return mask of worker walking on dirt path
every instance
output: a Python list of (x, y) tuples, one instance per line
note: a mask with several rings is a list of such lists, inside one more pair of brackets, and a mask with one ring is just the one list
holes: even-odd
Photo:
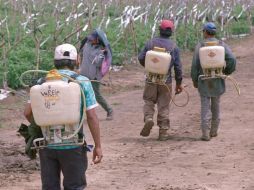
[[(63, 175), (63, 183), (64, 189), (81, 190), (87, 186), (85, 174), (88, 165), (87, 154), (88, 147), (85, 142), (82, 144), (61, 144), (58, 146), (50, 146), (50, 140), (47, 135), (49, 134), (44, 131), (43, 135), (47, 146), (39, 150), (41, 172), (42, 190), (61, 190), (60, 177), (60, 171)], [(101, 162), (102, 156), (99, 123), (96, 113), (95, 108), (97, 104), (91, 84), (86, 77), (79, 75), (73, 71), (78, 60), (77, 57), (77, 50), (72, 44), (63, 44), (56, 47), (54, 57), (54, 64), (59, 73), (75, 78), (79, 82), (84, 93), (87, 122), (95, 144), (95, 147), (93, 151), (93, 162), (96, 164)], [(32, 122), (33, 117), (31, 104), (29, 102), (25, 109), (24, 114), (28, 121)], [(82, 127), (78, 134), (79, 141), (80, 140), (84, 139), (84, 133)], [(60, 140), (55, 135), (52, 140)], [(53, 126), (50, 130), (54, 130)]]
[[(82, 62), (80, 66), (80, 74), (84, 76), (85, 76), (91, 80), (96, 80), (100, 81), (108, 71), (109, 71), (112, 60), (112, 53), (109, 42), (108, 41), (106, 35), (102, 30), (98, 29), (96, 29), (87, 37), (81, 42), (80, 53), (81, 54)], [(112, 108), (101, 94), (100, 89), (100, 85), (102, 85), (98, 82), (92, 82), (92, 84), (95, 94), (97, 102), (98, 102), (107, 113), (106, 120), (112, 120), (113, 118), (113, 110)]]
[(181, 84), (182, 82), (182, 68), (179, 49), (173, 41), (169, 39), (172, 34), (174, 27), (173, 21), (167, 20), (162, 20), (159, 27), (160, 35), (148, 41), (143, 49), (138, 56), (139, 61), (142, 66), (146, 67), (146, 60), (147, 52), (156, 48), (164, 48), (165, 52), (170, 54), (172, 58), (168, 63), (169, 67), (166, 71), (165, 79), (165, 83), (163, 85), (154, 83), (147, 75), (146, 82), (144, 91), (143, 95), (143, 99), (145, 104), (143, 109), (144, 115), (144, 126), (140, 133), (141, 136), (145, 137), (149, 136), (151, 130), (154, 125), (153, 119), (155, 110), (155, 104), (157, 104), (158, 113), (157, 118), (157, 124), (159, 127), (159, 136), (158, 140), (164, 141), (168, 139), (169, 137), (168, 131), (170, 127), (169, 112), (169, 104), (171, 100), (172, 94), (172, 76), (171, 71), (174, 66), (176, 84), (175, 91), (177, 95), (183, 91)]
[[(207, 22), (203, 27), (203, 34), (204, 40), (197, 44), (193, 58), (191, 70), (191, 75), (194, 87), (197, 88), (200, 95), (201, 103), (201, 124), (202, 136), (200, 140), (209, 141), (211, 137), (215, 137), (218, 135), (218, 131), (220, 120), (220, 99), (221, 95), (225, 92), (225, 80), (219, 77), (209, 78), (204, 80), (199, 77), (205, 74), (201, 66), (200, 57), (200, 49), (210, 43), (215, 43), (216, 46), (220, 46), (224, 47), (224, 54), (222, 54), (222, 60), (225, 65), (222, 72), (226, 75), (229, 75), (235, 71), (236, 63), (236, 59), (227, 44), (215, 38), (216, 32), (216, 25), (211, 22)], [(209, 57), (213, 57), (217, 54), (211, 51), (208, 54)]]

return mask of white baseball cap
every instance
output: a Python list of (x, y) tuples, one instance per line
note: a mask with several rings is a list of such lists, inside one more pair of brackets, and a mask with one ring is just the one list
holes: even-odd
[(54, 59), (57, 60), (69, 59), (70, 60), (77, 60), (77, 51), (75, 47), (73, 45), (69, 44), (64, 44), (57, 46), (55, 49)]

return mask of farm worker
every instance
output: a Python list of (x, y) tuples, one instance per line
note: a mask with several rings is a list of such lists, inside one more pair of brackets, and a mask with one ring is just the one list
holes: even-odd
[[(172, 34), (174, 27), (173, 21), (168, 20), (162, 20), (159, 27), (160, 35), (148, 41), (143, 49), (138, 56), (139, 61), (141, 65), (145, 67), (145, 61), (146, 53), (154, 48), (154, 47), (165, 48), (167, 52), (171, 54), (172, 57), (169, 69), (168, 70), (166, 84), (168, 88), (162, 85), (151, 83), (147, 77), (144, 91), (143, 95), (143, 99), (145, 104), (143, 108), (144, 118), (144, 126), (140, 133), (141, 136), (145, 137), (149, 136), (151, 130), (154, 125), (153, 117), (155, 112), (154, 107), (156, 103), (158, 110), (157, 120), (157, 124), (159, 127), (159, 136), (158, 140), (163, 141), (169, 139), (168, 129), (170, 128), (169, 111), (169, 104), (171, 100), (172, 90), (172, 76), (171, 71), (174, 66), (176, 85), (175, 90), (176, 94), (182, 93), (182, 85), (181, 87), (182, 79), (182, 68), (179, 49), (173, 41), (169, 39)], [(168, 87), (171, 91), (169, 93)]]
[[(80, 190), (86, 188), (86, 179), (85, 174), (87, 167), (88, 163), (87, 156), (87, 149), (85, 145), (80, 146), (74, 145), (69, 146), (64, 146), (45, 148), (39, 150), (40, 164), (41, 170), (42, 190), (61, 190), (60, 179), (60, 172), (62, 172), (64, 177), (63, 182), (64, 189)], [(70, 76), (77, 75), (75, 78), (80, 81), (85, 95), (85, 99), (87, 122), (95, 144), (95, 147), (93, 151), (93, 162), (96, 164), (101, 162), (102, 156), (102, 152), (100, 139), (100, 135), (99, 122), (95, 110), (97, 104), (93, 90), (90, 82), (84, 82), (84, 80), (89, 80), (85, 77), (77, 74), (73, 71), (74, 67), (77, 63), (77, 50), (73, 45), (69, 44), (63, 44), (56, 47), (54, 57), (54, 64), (59, 73), (64, 74)], [(30, 104), (27, 104), (24, 113), (25, 117), (31, 122), (32, 116), (32, 109)], [(82, 129), (81, 134), (84, 134)]]
[(205, 43), (210, 42), (217, 42), (219, 46), (223, 46), (225, 49), (225, 59), (226, 65), (222, 72), (226, 75), (228, 75), (235, 71), (236, 60), (229, 47), (223, 42), (215, 38), (216, 32), (216, 26), (213, 22), (209, 22), (203, 25), (203, 34), (204, 40), (197, 44), (193, 58), (191, 70), (191, 75), (194, 87), (197, 88), (200, 95), (201, 103), (201, 127), (202, 133), (201, 140), (209, 141), (211, 137), (216, 137), (220, 121), (220, 97), (225, 91), (225, 83), (224, 79), (220, 78), (212, 78), (204, 80), (199, 79), (199, 76), (203, 74), (202, 68), (201, 67), (199, 53), (199, 49), (204, 46)]
[[(96, 29), (81, 42), (80, 53), (82, 60), (80, 67), (80, 74), (84, 76), (85, 76), (91, 80), (96, 80), (100, 81), (108, 71), (109, 71), (112, 60), (112, 53), (109, 42), (108, 41), (106, 35), (103, 31), (99, 29)], [(112, 108), (101, 94), (100, 89), (100, 83), (98, 82), (92, 82), (92, 86), (94, 90), (96, 99), (97, 101), (107, 113), (106, 120), (112, 120), (113, 118), (113, 110)], [(105, 67), (104, 63), (106, 63)]]

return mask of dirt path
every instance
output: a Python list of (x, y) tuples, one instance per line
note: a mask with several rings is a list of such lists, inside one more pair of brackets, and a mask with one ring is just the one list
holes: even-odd
[[(254, 66), (252, 62), (254, 58), (253, 49), (254, 35), (243, 40), (230, 42), (238, 60), (237, 72), (232, 76), (239, 82), (242, 94), (239, 98), (233, 86), (228, 80), (227, 91), (221, 101), (221, 126), (218, 137), (208, 142), (199, 141), (200, 133), (199, 127), (200, 123), (199, 119), (200, 103), (198, 92), (192, 87), (191, 79), (187, 76), (184, 81), (190, 94), (190, 101), (187, 107), (181, 108), (171, 105), (171, 127), (170, 131), (172, 138), (165, 142), (156, 141), (158, 134), (158, 127), (154, 127), (149, 138), (140, 138), (139, 133), (143, 125), (143, 119), (142, 108), (143, 104), (142, 97), (143, 76), (141, 67), (129, 68), (117, 74), (112, 74), (114, 92), (108, 98), (115, 110), (115, 118), (112, 122), (105, 121), (105, 114), (100, 107), (98, 111), (101, 126), (104, 156), (103, 164), (98, 165), (90, 165), (87, 172), (88, 190), (254, 190), (254, 143), (253, 139), (254, 133), (253, 127), (254, 89)], [(38, 161), (30, 161), (23, 154), (23, 139), (16, 136), (16, 127), (5, 127), (0, 129), (0, 190), (40, 190), (40, 178), (38, 168)], [(11, 111), (1, 111), (1, 126), (16, 126), (23, 120), (21, 116), (22, 110), (20, 106), (14, 115), (10, 115)], [(185, 71), (190, 67), (190, 56), (186, 55), (184, 62)], [(176, 98), (176, 102), (185, 101), (184, 94)], [(107, 94), (110, 89), (103, 88)], [(12, 105), (6, 101), (3, 105)], [(88, 141), (93, 142), (88, 134)], [(3, 118), (11, 117), (11, 121)], [(8, 101), (15, 103), (16, 99)]]

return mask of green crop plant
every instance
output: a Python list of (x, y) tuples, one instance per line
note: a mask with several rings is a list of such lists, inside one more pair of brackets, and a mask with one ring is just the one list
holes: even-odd
[[(206, 0), (201, 4), (199, 0), (181, 1), (171, 1), (163, 0), (153, 1), (127, 0), (129, 1), (117, 0), (108, 1), (94, 0), (92, 4), (90, 0), (80, 0), (74, 1), (64, 0), (58, 1), (24, 0), (20, 1), (4, 0), (0, 0), (0, 88), (4, 79), (4, 73), (7, 74), (8, 85), (13, 88), (19, 88), (20, 84), (18, 78), (20, 74), (26, 70), (38, 68), (48, 70), (53, 68), (53, 54), (55, 46), (64, 43), (72, 43), (79, 49), (81, 40), (95, 28), (99, 27), (106, 32), (109, 41), (110, 41), (113, 53), (113, 64), (118, 65), (125, 63), (131, 63), (144, 46), (147, 41), (158, 34), (158, 25), (161, 19), (165, 18), (174, 20), (175, 25), (175, 29), (172, 39), (176, 42), (180, 49), (187, 50), (193, 50), (196, 43), (202, 39), (202, 25), (207, 21), (214, 21), (218, 28), (218, 38), (225, 38), (251, 32), (251, 26), (254, 21), (254, 17), (250, 16), (254, 13), (253, 5), (243, 0), (238, 0), (237, 5), (230, 0), (221, 1), (219, 0), (210, 1)], [(38, 14), (36, 17), (32, 14)]]

